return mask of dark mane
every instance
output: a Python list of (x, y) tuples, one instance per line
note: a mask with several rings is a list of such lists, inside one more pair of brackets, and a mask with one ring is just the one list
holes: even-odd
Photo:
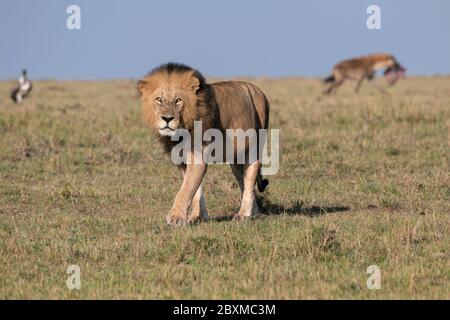
[[(144, 79), (139, 81), (139, 85), (145, 84), (146, 79), (153, 77), (176, 75), (182, 76), (188, 73), (193, 75), (199, 82), (199, 87), (196, 93), (196, 105), (192, 108), (185, 108), (183, 114), (179, 117), (183, 128), (189, 130), (191, 133), (194, 128), (194, 121), (201, 121), (203, 133), (210, 128), (214, 128), (217, 121), (219, 121), (218, 107), (217, 106), (213, 89), (206, 82), (206, 80), (200, 72), (190, 67), (183, 64), (175, 63), (170, 62), (170, 63), (163, 64), (155, 68), (146, 75)], [(162, 145), (166, 153), (170, 153), (173, 147), (178, 144), (178, 141), (171, 141), (171, 138), (166, 136), (161, 136), (155, 133), (159, 141)], [(194, 146), (193, 142), (190, 146)], [(149, 123), (151, 126), (151, 121)]]
[(188, 72), (193, 72), (194, 77), (198, 79), (200, 84), (200, 88), (203, 89), (206, 87), (206, 80), (202, 74), (199, 71), (188, 66), (183, 64), (171, 62), (169, 62), (161, 65), (155, 68), (150, 72), (146, 75), (148, 76), (155, 75), (153, 74), (160, 73), (166, 73), (169, 75), (175, 73), (180, 73), (180, 74)]

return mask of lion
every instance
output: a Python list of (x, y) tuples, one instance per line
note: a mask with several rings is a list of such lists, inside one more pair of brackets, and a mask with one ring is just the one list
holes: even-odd
[[(203, 133), (210, 128), (218, 129), (223, 135), (227, 129), (268, 129), (270, 104), (263, 91), (251, 83), (240, 81), (227, 81), (208, 84), (200, 72), (185, 65), (176, 63), (168, 63), (155, 68), (138, 82), (138, 89), (141, 95), (143, 118), (147, 125), (163, 146), (165, 152), (169, 154), (178, 142), (171, 139), (179, 128), (193, 132), (195, 121), (201, 121)], [(199, 162), (189, 161), (178, 166), (183, 177), (183, 181), (180, 189), (166, 218), (166, 222), (170, 225), (184, 226), (188, 223), (208, 222), (208, 214), (204, 195), (202, 189), (202, 181), (207, 170), (207, 164), (202, 158)], [(259, 212), (255, 194), (255, 183), (261, 193), (268, 186), (268, 180), (262, 178), (260, 152), (258, 157), (252, 161), (246, 157), (246, 162), (238, 164), (232, 162), (231, 169), (238, 183), (241, 193), (240, 210), (234, 215), (233, 220), (238, 221), (244, 220)], [(234, 145), (233, 155), (235, 159), (239, 152), (249, 153), (252, 143), (256, 143), (259, 151), (264, 143), (261, 138), (254, 141), (245, 143), (240, 150)], [(193, 159), (195, 151), (193, 147), (186, 158)], [(191, 212), (188, 217), (189, 208)], [(203, 143), (202, 148), (207, 144)]]

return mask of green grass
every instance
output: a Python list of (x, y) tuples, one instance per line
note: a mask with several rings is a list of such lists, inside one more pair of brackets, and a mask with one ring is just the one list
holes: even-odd
[[(76, 82), (36, 81), (33, 95), (21, 106), (14, 105), (6, 99), (13, 82), (0, 82), (0, 267), (0, 298), (65, 298), (244, 298), (266, 299), (393, 298), (450, 298), (450, 195), (449, 170), (450, 78), (446, 77), (409, 78), (391, 89), (391, 97), (383, 97), (366, 83), (357, 96), (347, 84), (336, 96), (324, 97), (319, 94), (323, 88), (317, 79), (251, 79), (268, 94), (271, 105), (271, 128), (280, 128), (281, 161), (279, 174), (269, 177), (270, 187), (259, 200), (264, 210), (261, 217), (242, 223), (233, 223), (228, 219), (239, 207), (239, 191), (229, 168), (223, 165), (209, 166), (204, 189), (211, 218), (210, 223), (184, 228), (165, 226), (165, 218), (181, 182), (178, 173), (147, 130), (140, 117), (140, 104), (133, 81)], [(81, 267), (81, 290), (68, 290), (66, 269), (72, 263)], [(375, 264), (381, 268), (381, 290), (368, 290), (366, 268)]]

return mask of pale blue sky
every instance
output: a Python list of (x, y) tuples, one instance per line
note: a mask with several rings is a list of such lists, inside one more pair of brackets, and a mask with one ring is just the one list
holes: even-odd
[[(140, 77), (155, 66), (168, 61), (182, 62), (197, 68), (207, 76), (267, 76), (271, 77), (292, 76), (326, 76), (335, 62), (341, 59), (376, 51), (393, 53), (408, 70), (408, 74), (450, 74), (450, 0), (312, 0), (308, 1), (290, 0), (163, 0), (0, 0), (0, 79), (16, 78), (22, 68), (27, 68), (31, 78), (82, 79), (128, 78)], [(66, 9), (71, 3), (81, 6), (82, 29), (77, 32), (66, 29)], [(366, 9), (371, 3), (381, 6), (382, 30), (369, 31), (366, 26)]]

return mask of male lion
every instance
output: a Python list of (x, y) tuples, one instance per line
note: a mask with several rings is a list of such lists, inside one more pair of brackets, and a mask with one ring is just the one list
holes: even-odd
[[(197, 71), (187, 66), (174, 63), (168, 63), (156, 68), (139, 81), (138, 88), (141, 94), (144, 120), (162, 144), (166, 152), (170, 153), (172, 149), (178, 142), (171, 140), (177, 129), (187, 129), (193, 138), (194, 121), (201, 121), (203, 132), (211, 128), (216, 128), (224, 135), (226, 129), (267, 129), (269, 117), (269, 103), (263, 92), (255, 86), (249, 83), (238, 81), (230, 81), (207, 84), (205, 78)], [(209, 220), (202, 188), (202, 181), (207, 169), (207, 165), (202, 157), (200, 162), (188, 162), (179, 166), (183, 175), (183, 183), (166, 218), (167, 224), (180, 225)], [(256, 182), (261, 193), (269, 183), (261, 177), (261, 163), (258, 151), (258, 158), (252, 162), (248, 161), (249, 157), (245, 156), (245, 164), (231, 164), (232, 171), (238, 182), (241, 192), (241, 205), (238, 213), (234, 216), (233, 220), (242, 220), (258, 212), (254, 189)], [(246, 142), (239, 151), (235, 145), (233, 152), (235, 159), (238, 153), (243, 152), (248, 155), (252, 142)], [(195, 153), (192, 147), (187, 159), (193, 159)], [(257, 147), (262, 148), (263, 141), (256, 140)], [(188, 219), (187, 212), (191, 207), (191, 213)]]

